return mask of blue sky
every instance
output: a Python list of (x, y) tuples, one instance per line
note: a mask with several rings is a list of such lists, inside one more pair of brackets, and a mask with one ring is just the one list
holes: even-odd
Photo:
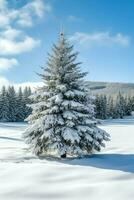
[(81, 66), (82, 70), (89, 72), (89, 74), (86, 79), (96, 81), (125, 82), (134, 82), (134, 28), (133, 24), (134, 14), (134, 0), (0, 0), (0, 85), (12, 83), (37, 82), (40, 80), (36, 73), (41, 71), (40, 67), (45, 65), (47, 58), (47, 53), (51, 51), (52, 44), (56, 42), (57, 40), (60, 29), (60, 25), (63, 24), (65, 32), (68, 38), (75, 46), (75, 50), (79, 51), (79, 60), (83, 62)]

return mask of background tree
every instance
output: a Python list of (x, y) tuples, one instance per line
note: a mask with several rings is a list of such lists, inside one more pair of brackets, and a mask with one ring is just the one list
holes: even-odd
[(31, 95), (32, 94), (31, 89), (30, 87), (25, 87), (24, 90), (23, 95), (24, 109), (25, 116), (24, 119), (25, 119), (31, 114), (32, 110), (28, 105), (32, 103), (31, 99), (29, 98)]
[(26, 115), (25, 112), (25, 106), (26, 106), (24, 102), (23, 95), (21, 87), (20, 86), (18, 93), (16, 97), (16, 106), (17, 104), (16, 113), (16, 120), (19, 121), (24, 121)]
[(1, 122), (5, 122), (10, 121), (9, 110), (9, 103), (8, 94), (6, 90), (5, 86), (3, 86), (1, 91), (0, 104), (0, 120)]
[(32, 101), (29, 99), (29, 95), (31, 95), (31, 89), (27, 87), (26, 87), (23, 92), (20, 86), (19, 91), (15, 91), (14, 87), (12, 86), (8, 87), (8, 89), (7, 89), (3, 86), (0, 93), (0, 121), (9, 122), (23, 122), (26, 117), (31, 113), (31, 108), (30, 108), (26, 105), (28, 104)]
[(123, 118), (124, 115), (125, 117), (125, 100), (123, 96), (122, 96), (120, 92), (119, 93), (116, 100), (116, 105), (114, 106), (116, 106), (115, 110), (116, 116), (116, 118)]
[(107, 99), (106, 95), (97, 95), (95, 99), (95, 105), (96, 109), (95, 107), (96, 118), (101, 119), (106, 119), (108, 114), (107, 111)]
[(114, 118), (115, 107), (114, 106), (114, 100), (112, 96), (111, 96), (107, 98), (107, 118)]

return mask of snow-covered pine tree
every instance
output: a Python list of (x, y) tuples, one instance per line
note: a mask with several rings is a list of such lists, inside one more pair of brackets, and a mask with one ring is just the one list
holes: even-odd
[(2, 122), (6, 122), (10, 121), (9, 116), (9, 103), (8, 94), (6, 90), (5, 86), (3, 86), (1, 91), (1, 95), (0, 98), (1, 96), (0, 101), (0, 121)]
[(30, 115), (32, 110), (31, 109), (31, 108), (26, 105), (32, 104), (31, 103), (31, 99), (28, 97), (31, 96), (31, 88), (29, 87), (25, 87), (23, 93), (24, 108), (25, 118), (26, 118)]
[(125, 105), (125, 109), (124, 107), (125, 114), (126, 116), (130, 116), (131, 115), (131, 111), (129, 105), (129, 97), (127, 96), (124, 97)]
[(108, 118), (114, 118), (115, 107), (114, 104), (114, 100), (112, 96), (109, 96), (107, 102), (107, 114)]
[(96, 95), (95, 102), (94, 101), (95, 105), (95, 110), (96, 118), (101, 119), (106, 119), (107, 117), (107, 99), (106, 95)]
[(103, 98), (103, 119), (107, 119), (107, 102), (108, 104), (107, 99), (106, 95), (103, 95), (102, 100)]
[(130, 96), (126, 98), (126, 115), (131, 115), (132, 111), (134, 111), (134, 105), (133, 107), (134, 103), (134, 97)]
[(94, 107), (92, 104), (92, 96), (89, 95), (89, 91), (85, 85), (84, 79), (83, 79), (86, 73), (81, 73), (79, 63), (76, 62), (77, 54), (73, 52), (73, 45), (70, 45), (66, 39), (63, 33), (61, 33), (58, 44), (53, 46), (53, 53), (49, 57), (47, 65), (42, 74), (39, 75), (43, 78), (44, 85), (42, 88), (38, 89), (33, 97), (35, 103), (31, 105), (32, 109), (33, 109), (32, 113), (28, 118), (29, 126), (25, 132), (24, 137), (26, 141), (30, 146), (33, 151), (36, 155), (53, 155), (58, 156), (65, 157), (69, 155), (74, 156), (80, 156), (93, 153), (95, 151), (100, 151), (101, 147), (105, 146), (103, 142), (109, 140), (109, 134), (102, 130), (96, 126), (96, 121), (93, 116), (94, 114)]
[(125, 101), (124, 97), (121, 93), (120, 91), (119, 94), (117, 96), (115, 108), (116, 118), (123, 118), (125, 115)]
[(132, 111), (134, 111), (134, 95), (132, 98)]
[(94, 108), (95, 112), (95, 117), (99, 119), (100, 119), (101, 113), (101, 105), (100, 96), (97, 94), (95, 98), (94, 105), (95, 103), (95, 110)]
[(17, 105), (16, 98), (16, 94), (15, 90), (13, 86), (9, 86), (8, 90), (8, 94), (9, 106), (9, 121), (11, 122), (15, 122), (17, 120), (16, 117)]
[(22, 88), (20, 87), (17, 95), (16, 96), (16, 107), (17, 105), (16, 112), (16, 121), (21, 121), (19, 122), (24, 121), (25, 117), (25, 105), (23, 97)]

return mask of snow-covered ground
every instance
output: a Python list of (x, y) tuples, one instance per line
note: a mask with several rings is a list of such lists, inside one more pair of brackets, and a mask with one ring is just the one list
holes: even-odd
[(51, 159), (39, 159), (37, 158), (27, 151), (27, 147), (21, 139), (21, 135), (27, 124), (15, 123), (0, 123), (0, 200), (61, 200), (106, 200), (134, 200), (134, 119), (129, 119), (117, 120), (113, 120), (105, 121), (101, 127), (111, 134), (111, 142), (107, 142), (107, 147), (100, 153), (88, 158), (80, 159), (57, 160)]

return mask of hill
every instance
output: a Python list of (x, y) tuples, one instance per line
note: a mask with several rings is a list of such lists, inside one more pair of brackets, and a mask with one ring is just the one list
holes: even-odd
[(117, 95), (120, 91), (123, 95), (127, 95), (127, 96), (129, 95), (134, 96), (134, 83), (118, 83), (102, 82), (88, 82), (89, 86), (91, 90), (94, 94), (100, 94), (113, 95)]

